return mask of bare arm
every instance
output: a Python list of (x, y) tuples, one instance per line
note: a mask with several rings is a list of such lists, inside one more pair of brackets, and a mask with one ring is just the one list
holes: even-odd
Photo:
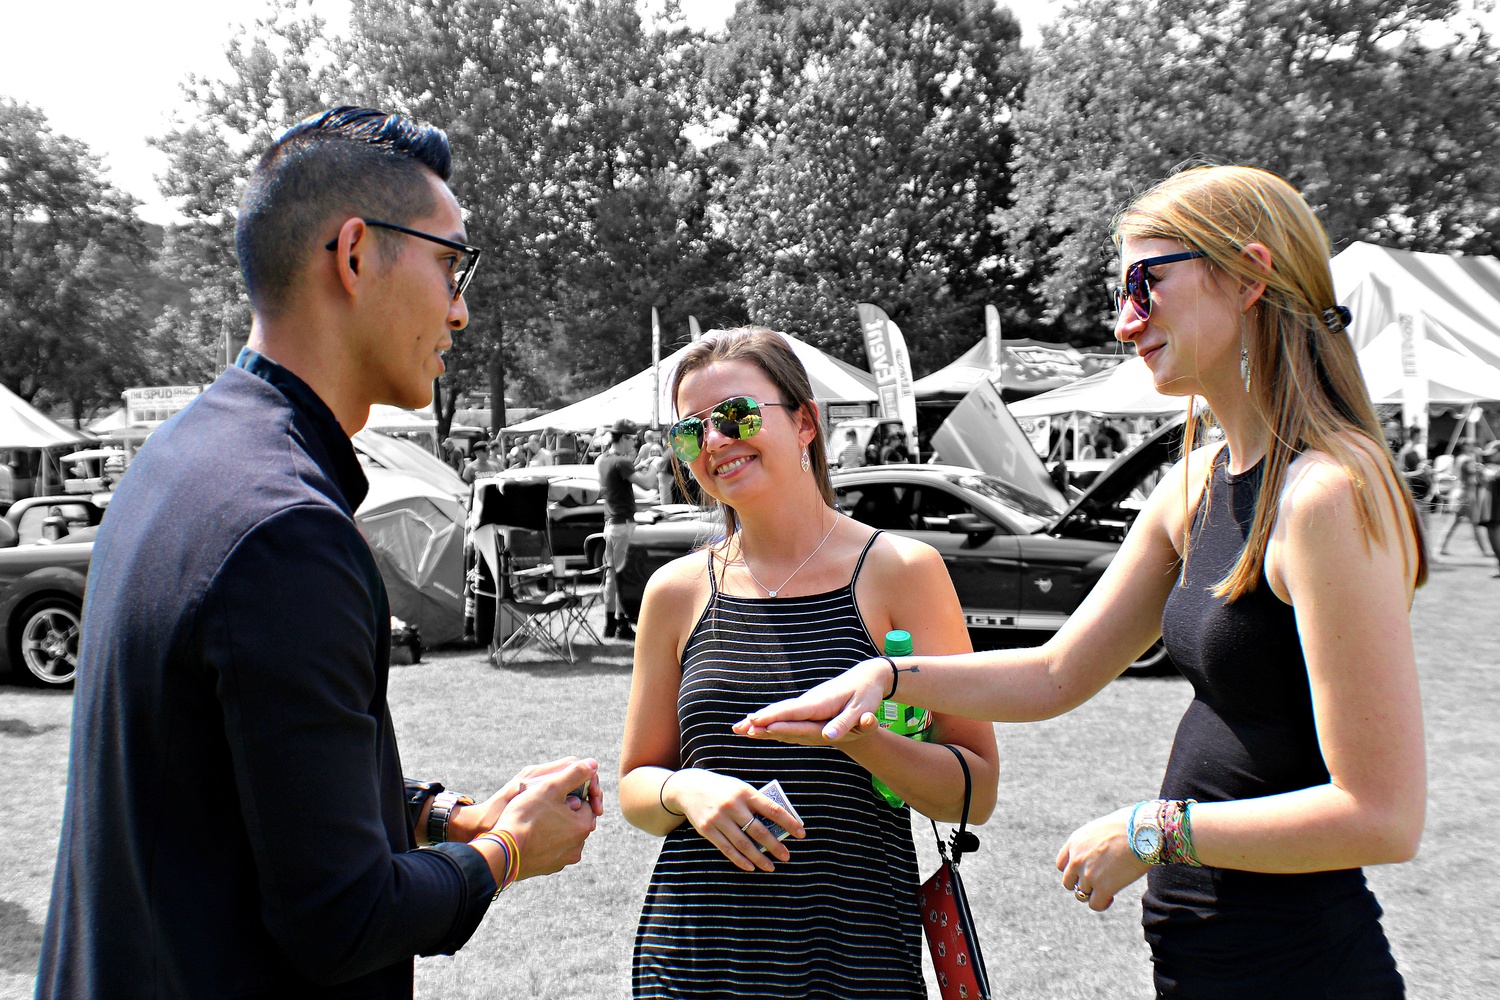
[[(1421, 712), (1409, 618), (1415, 561), (1414, 527), (1385, 499), (1376, 514), (1385, 527), (1383, 543), (1370, 543), (1353, 500), (1354, 489), (1343, 470), (1322, 456), (1310, 455), (1293, 464), (1266, 559), (1266, 575), (1274, 592), (1293, 606), (1308, 672), (1319, 744), (1331, 778), (1326, 784), (1254, 799), (1193, 805), (1192, 836), (1197, 856), (1205, 865), (1258, 872), (1290, 873), (1334, 870), (1407, 860), (1415, 854), (1424, 822), (1426, 787)], [(1119, 890), (1146, 871), (1124, 842), (1129, 807), (1076, 830), (1057, 857), (1065, 885), (1082, 884), (1094, 890), (1090, 907), (1104, 910)], [(1383, 472), (1372, 463), (1365, 473), (1378, 485)]]
[[(1207, 864), (1254, 871), (1307, 872), (1403, 861), (1415, 855), (1424, 823), (1426, 789), (1422, 718), (1409, 616), (1415, 547), (1399, 512), (1382, 498), (1379, 514), (1385, 529), (1382, 544), (1370, 544), (1353, 501), (1354, 489), (1343, 470), (1329, 460), (1308, 455), (1293, 467), (1266, 562), (1272, 587), (1293, 605), (1308, 670), (1319, 743), (1330, 774), (1329, 784), (1256, 800), (1194, 806), (1193, 831), (1200, 858)], [(1380, 469), (1367, 469), (1380, 495)]]
[[(878, 778), (915, 809), (935, 819), (956, 822), (962, 813), (964, 784), (962, 771), (942, 744), (953, 744), (967, 759), (974, 784), (970, 820), (982, 824), (993, 809), (998, 779), (998, 756), (992, 723), (936, 713), (931, 742), (920, 743), (872, 725), (858, 727), (837, 740), (828, 740), (817, 722), (790, 724), (775, 735), (780, 741), (806, 745), (834, 745)], [(895, 627), (912, 633), (914, 648), (928, 655), (963, 652), (971, 649), (959, 602), (940, 554), (925, 544), (899, 536), (885, 535), (876, 544), (862, 570), (856, 594), (862, 616), (876, 638)], [(903, 690), (896, 699), (906, 703)]]
[[(1180, 463), (1159, 484), (1098, 584), (1053, 638), (1038, 648), (978, 652), (944, 657), (918, 656), (898, 658), (900, 700), (957, 716), (1011, 722), (1040, 720), (1057, 716), (1085, 702), (1118, 675), (1159, 637), (1161, 612), (1180, 567), (1177, 547), (1183, 521), (1189, 463)], [(736, 731), (758, 736), (775, 734), (770, 725), (794, 720), (821, 720), (830, 739), (846, 734), (864, 713), (873, 712), (891, 684), (890, 670), (883, 660), (861, 662), (842, 676), (810, 690), (806, 695), (767, 707), (736, 726)], [(1211, 454), (1206, 449), (1192, 455), (1193, 505)]]
[(663, 837), (686, 820), (742, 870), (772, 870), (772, 859), (787, 860), (790, 852), (760, 824), (747, 825), (757, 815), (765, 816), (799, 837), (804, 835), (802, 824), (756, 789), (741, 780), (699, 768), (680, 769), (680, 735), (676, 707), (681, 679), (680, 650), (705, 601), (706, 584), (701, 579), (707, 558), (696, 552), (660, 569), (649, 582), (643, 600), (621, 758), (620, 802), (627, 821), (649, 833)]

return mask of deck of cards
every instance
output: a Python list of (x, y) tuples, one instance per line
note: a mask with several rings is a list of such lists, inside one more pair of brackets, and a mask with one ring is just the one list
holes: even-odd
[[(801, 817), (791, 803), (777, 780), (774, 779), (758, 790), (800, 821)], [(783, 840), (789, 836), (789, 832), (774, 822), (762, 816), (756, 816), (756, 819), (766, 826), (778, 840)]]

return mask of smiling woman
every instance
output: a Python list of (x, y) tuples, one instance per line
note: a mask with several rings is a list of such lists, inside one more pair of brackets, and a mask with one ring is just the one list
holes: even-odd
[(1099, 582), (1053, 638), (1038, 649), (866, 661), (799, 697), (752, 713), (735, 731), (770, 740), (819, 722), (827, 739), (838, 740), (878, 703), (894, 669), (909, 703), (1009, 722), (1048, 719), (1087, 702), (1158, 636), (1195, 691), (1178, 727), (1159, 798), (1126, 805), (1074, 831), (1056, 855), (1062, 886), (1093, 910), (1106, 910), (1120, 891), (1149, 872), (1143, 915), (1159, 997), (1401, 997), (1405, 990), (1361, 866), (1409, 860), (1423, 829), (1426, 785), (1421, 712), (1410, 626), (1411, 597), (1427, 571), (1413, 500), (1395, 469), (1343, 328), (1349, 316), (1334, 304), (1327, 235), (1305, 201), (1283, 179), (1249, 166), (1189, 169), (1157, 185), (1116, 220), (1124, 290), (1115, 336), (1136, 346), (1160, 392), (1205, 397), (1225, 440), (1190, 452), (1158, 485)]
[[(764, 993), (767, 981), (794, 983), (804, 996), (909, 997), (923, 993), (915, 857), (906, 805), (892, 806), (874, 790), (872, 776), (929, 816), (956, 820), (964, 799), (964, 776), (946, 747), (917, 743), (875, 726), (873, 715), (862, 728), (833, 742), (810, 726), (768, 744), (732, 733), (729, 724), (769, 696), (791, 695), (880, 650), (873, 637), (899, 627), (912, 633), (916, 648), (935, 653), (968, 648), (963, 619), (942, 559), (922, 542), (875, 531), (836, 512), (817, 412), (806, 373), (781, 334), (754, 329), (711, 333), (679, 360), (672, 390), (679, 418), (670, 431), (674, 455), (723, 513), (726, 531), (719, 543), (671, 562), (652, 577), (643, 602), (621, 764), (621, 802), (627, 820), (665, 839), (644, 905), (635, 945), (634, 990), (642, 998)], [(998, 770), (990, 725), (939, 715), (932, 739), (957, 746), (974, 776), (974, 816), (981, 822), (993, 807)], [(774, 780), (796, 811), (793, 815), (766, 789)], [(791, 832), (792, 840), (779, 840), (768, 823)]]

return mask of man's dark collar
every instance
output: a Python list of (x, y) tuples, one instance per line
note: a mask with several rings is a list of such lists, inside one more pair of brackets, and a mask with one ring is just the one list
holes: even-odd
[(328, 457), (328, 471), (334, 478), (348, 503), (350, 515), (362, 503), (369, 490), (368, 481), (348, 436), (329, 407), (310, 386), (288, 369), (246, 346), (241, 351), (235, 364), (270, 384), (286, 397), (298, 415), (306, 418), (305, 422)]

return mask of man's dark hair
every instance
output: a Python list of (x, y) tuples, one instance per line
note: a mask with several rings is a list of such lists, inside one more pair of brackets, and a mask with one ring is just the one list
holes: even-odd
[[(403, 225), (434, 210), (434, 198), (426, 176), (429, 171), (446, 182), (451, 174), (451, 151), (443, 131), (396, 114), (344, 105), (309, 117), (286, 131), (260, 159), (251, 176), (240, 206), (236, 229), (236, 250), (254, 309), (272, 317), (284, 306), (295, 275), (311, 254), (321, 252), (329, 220), (337, 216), (360, 216)], [(395, 258), (401, 234), (372, 228), (384, 262)]]

